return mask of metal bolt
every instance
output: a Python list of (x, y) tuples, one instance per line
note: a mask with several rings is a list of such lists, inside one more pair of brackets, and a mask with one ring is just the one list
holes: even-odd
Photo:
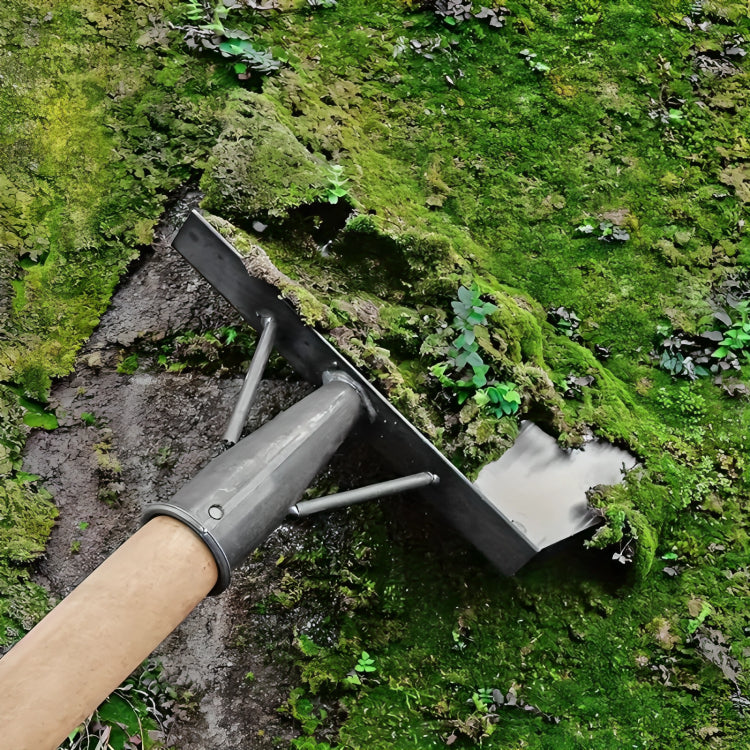
[(223, 508), (219, 505), (213, 505), (208, 508), (208, 513), (211, 518), (215, 520), (219, 520), (223, 517), (224, 513)]

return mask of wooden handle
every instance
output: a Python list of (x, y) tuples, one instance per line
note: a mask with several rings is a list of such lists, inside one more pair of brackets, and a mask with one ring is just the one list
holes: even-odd
[(0, 750), (54, 750), (125, 679), (213, 588), (219, 574), (211, 552), (195, 533), (179, 521), (164, 515), (150, 521), (116, 551), (0, 660)]

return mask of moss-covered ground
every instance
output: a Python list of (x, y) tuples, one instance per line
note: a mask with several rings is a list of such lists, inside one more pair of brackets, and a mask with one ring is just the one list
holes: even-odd
[[(495, 747), (743, 747), (748, 707), (748, 480), (747, 323), (741, 302), (749, 293), (750, 117), (745, 39), (750, 33), (746, 2), (519, 1), (466, 18), (460, 3), (283, 3), (267, 11), (248, 1), (219, 14), (209, 4), (136, 3), (7, 3), (0, 12), (3, 86), (0, 90), (2, 217), (0, 379), (16, 389), (2, 389), (1, 639), (12, 640), (44, 609), (44, 593), (28, 584), (26, 566), (41, 549), (54, 515), (47, 498), (19, 469), (24, 410), (45, 400), (51, 379), (67, 372), (124, 270), (146, 242), (171, 190), (200, 179), (205, 208), (240, 248), (259, 242), (288, 277), (306, 289), (300, 311), (330, 336), (447, 455), (469, 474), (510, 445), (517, 425), (471, 397), (462, 406), (430, 369), (456, 359), (452, 307), (461, 284), (496, 307), (472, 333), (491, 382), (514, 383), (526, 413), (572, 446), (589, 430), (628, 446), (642, 461), (637, 476), (595, 500), (608, 521), (595, 542), (607, 551), (569, 552), (503, 581), (483, 560), (429, 524), (423, 537), (402, 528), (395, 510), (350, 511), (345, 542), (311, 534), (309, 548), (286, 562), (289, 576), (266, 606), (289, 611), (313, 596), (331, 614), (325, 629), (295, 636), (302, 683), (286, 708), (302, 728), (297, 747), (429, 747), (447, 744)], [(215, 48), (245, 38), (281, 62), (277, 71), (240, 80), (251, 59)], [(686, 377), (702, 346), (721, 373)], [(737, 333), (736, 358), (711, 356), (728, 329)]]

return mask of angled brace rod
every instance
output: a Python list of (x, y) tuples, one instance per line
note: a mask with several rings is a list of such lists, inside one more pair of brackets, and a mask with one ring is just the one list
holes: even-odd
[(259, 339), (235, 407), (225, 430), (223, 440), (231, 445), (236, 444), (240, 437), (248, 415), (253, 403), (267, 363), (274, 345), (276, 336), (276, 324), (273, 316), (267, 315), (262, 317), (262, 328)]
[(319, 498), (299, 502), (289, 509), (289, 514), (296, 517), (304, 517), (322, 511), (339, 508), (398, 493), (438, 483), (440, 477), (430, 472), (419, 473)]

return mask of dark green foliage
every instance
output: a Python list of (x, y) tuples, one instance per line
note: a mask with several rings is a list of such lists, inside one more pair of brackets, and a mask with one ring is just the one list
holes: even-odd
[(566, 309), (565, 307), (557, 307), (559, 308), (548, 310), (547, 317), (550, 323), (552, 323), (558, 332), (566, 336), (572, 340), (580, 340), (580, 335), (578, 331), (581, 321), (574, 311)]
[(716, 350), (711, 355), (719, 360), (729, 358), (736, 359), (739, 354), (744, 354), (746, 349), (750, 349), (750, 316), (749, 311), (750, 305), (750, 301), (744, 300), (736, 305), (735, 310), (740, 315), (740, 319), (733, 322), (731, 326), (724, 332), (724, 336)]
[(75, 729), (61, 746), (59, 750), (98, 750), (103, 747), (119, 750), (129, 750), (134, 747), (140, 750), (154, 750), (165, 747), (172, 710), (181, 695), (163, 679), (161, 665), (156, 662), (147, 662), (132, 675), (80, 726)]
[(0, 646), (10, 645), (35, 624), (38, 619), (45, 614), (49, 606), (47, 593), (39, 586), (31, 582), (27, 565), (43, 553), (47, 540), (58, 512), (50, 501), (50, 494), (38, 485), (38, 478), (20, 472), (21, 458), (20, 453), (24, 438), (23, 408), (9, 389), (0, 386)]
[(340, 199), (346, 197), (348, 192), (346, 185), (348, 183), (348, 179), (344, 177), (344, 168), (340, 165), (332, 165), (328, 171), (328, 184), (325, 190), (325, 196), (329, 203), (333, 204), (337, 204)]
[(254, 73), (267, 75), (277, 71), (281, 66), (281, 62), (275, 59), (269, 51), (256, 48), (251, 42), (247, 33), (240, 29), (227, 29), (224, 24), (231, 10), (242, 7), (239, 3), (221, 1), (213, 8), (195, 0), (188, 0), (185, 7), (185, 17), (191, 21), (204, 21), (201, 25), (184, 27), (184, 40), (189, 49), (215, 52), (231, 60), (231, 68), (239, 80), (244, 81), (250, 79)]

